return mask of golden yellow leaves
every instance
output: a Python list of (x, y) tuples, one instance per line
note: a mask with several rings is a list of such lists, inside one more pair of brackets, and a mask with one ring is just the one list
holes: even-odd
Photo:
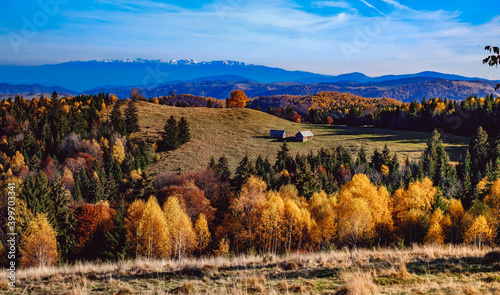
[(56, 236), (56, 233), (50, 224), (47, 219), (46, 214), (40, 213), (34, 219), (30, 221), (23, 235), (22, 241), (20, 245), (19, 251), (21, 255), (20, 265), (24, 267), (35, 266), (41, 267), (54, 264), (57, 260), (58, 256)]

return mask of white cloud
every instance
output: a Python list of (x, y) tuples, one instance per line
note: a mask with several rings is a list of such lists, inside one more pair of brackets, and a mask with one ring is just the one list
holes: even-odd
[(352, 5), (345, 1), (317, 1), (312, 3), (312, 6), (319, 8), (331, 7), (338, 8), (352, 9)]

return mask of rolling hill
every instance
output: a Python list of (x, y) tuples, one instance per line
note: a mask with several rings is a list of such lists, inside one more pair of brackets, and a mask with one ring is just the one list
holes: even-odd
[[(301, 130), (311, 130), (315, 136), (313, 140), (304, 143), (298, 142), (288, 142), (292, 154), (316, 151), (321, 148), (331, 148), (341, 145), (355, 152), (363, 145), (370, 155), (376, 148), (380, 150), (387, 144), (391, 152), (397, 152), (401, 159), (406, 156), (413, 158), (418, 158), (425, 147), (430, 134), (425, 132), (410, 132), (371, 128), (364, 128), (340, 126), (302, 124), (290, 122), (257, 110), (245, 109), (180, 108), (154, 104), (138, 101), (140, 132), (134, 135), (151, 140), (160, 140), (160, 134), (167, 119), (173, 114), (177, 119), (184, 115), (190, 125), (191, 135), (191, 141), (177, 150), (169, 152), (161, 152), (159, 162), (150, 166), (151, 172), (156, 173), (162, 171), (183, 171), (193, 169), (205, 168), (212, 157), (218, 158), (224, 155), (228, 158), (230, 168), (234, 170), (246, 152), (254, 160), (259, 154), (269, 157), (270, 162), (274, 163), (276, 154), (283, 142), (268, 138), (270, 129), (284, 129), (289, 137)], [(457, 161), (460, 154), (466, 151), (468, 143), (468, 138), (448, 134), (444, 134), (443, 138), (448, 152), (452, 161)], [(112, 108), (108, 108), (105, 112), (109, 113)]]

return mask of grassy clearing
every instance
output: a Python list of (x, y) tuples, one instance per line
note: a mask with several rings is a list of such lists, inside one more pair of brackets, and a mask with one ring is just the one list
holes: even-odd
[[(362, 145), (370, 155), (376, 148), (380, 150), (387, 144), (391, 152), (396, 152), (401, 161), (407, 156), (413, 159), (419, 158), (430, 136), (428, 132), (412, 132), (383, 129), (340, 126), (301, 124), (290, 122), (259, 111), (246, 109), (179, 108), (142, 102), (138, 102), (139, 122), (142, 130), (136, 136), (153, 140), (159, 140), (166, 120), (172, 115), (177, 118), (184, 116), (190, 124), (191, 134), (191, 141), (175, 151), (169, 152), (160, 152), (160, 161), (151, 167), (151, 171), (155, 173), (161, 171), (181, 171), (206, 167), (211, 157), (218, 158), (224, 155), (228, 158), (230, 168), (234, 169), (246, 152), (253, 160), (259, 155), (268, 156), (270, 161), (274, 163), (276, 154), (283, 142), (269, 138), (269, 130), (274, 129), (284, 129), (289, 137), (294, 136), (299, 130), (311, 130), (315, 136), (313, 140), (304, 143), (298, 142), (289, 142), (289, 146), (292, 153), (306, 153), (324, 148), (331, 148), (341, 145), (356, 153)], [(446, 149), (452, 161), (457, 161), (460, 154), (465, 152), (469, 138), (445, 134), (444, 139)], [(109, 107), (107, 112), (112, 111)]]
[[(360, 249), (351, 251), (347, 250), (313, 253), (292, 254), (283, 256), (269, 255), (258, 256), (250, 255), (227, 258), (216, 257), (180, 260), (146, 260), (142, 259), (112, 263), (80, 263), (70, 266), (38, 268), (18, 270), (18, 287), (14, 290), (6, 286), (6, 280), (0, 281), (0, 293), (7, 294), (203, 294), (498, 294), (500, 290), (500, 266), (498, 261), (492, 262), (483, 258), (491, 249), (485, 248), (481, 249), (464, 246), (417, 246), (405, 250), (391, 249)], [(2, 269), (0, 276), (5, 279), (6, 272)]]

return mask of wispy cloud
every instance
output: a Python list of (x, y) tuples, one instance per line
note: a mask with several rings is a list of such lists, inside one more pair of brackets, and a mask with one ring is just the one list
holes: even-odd
[(345, 1), (317, 1), (312, 3), (313, 6), (320, 8), (330, 7), (339, 8), (351, 9), (353, 8), (352, 5)]

